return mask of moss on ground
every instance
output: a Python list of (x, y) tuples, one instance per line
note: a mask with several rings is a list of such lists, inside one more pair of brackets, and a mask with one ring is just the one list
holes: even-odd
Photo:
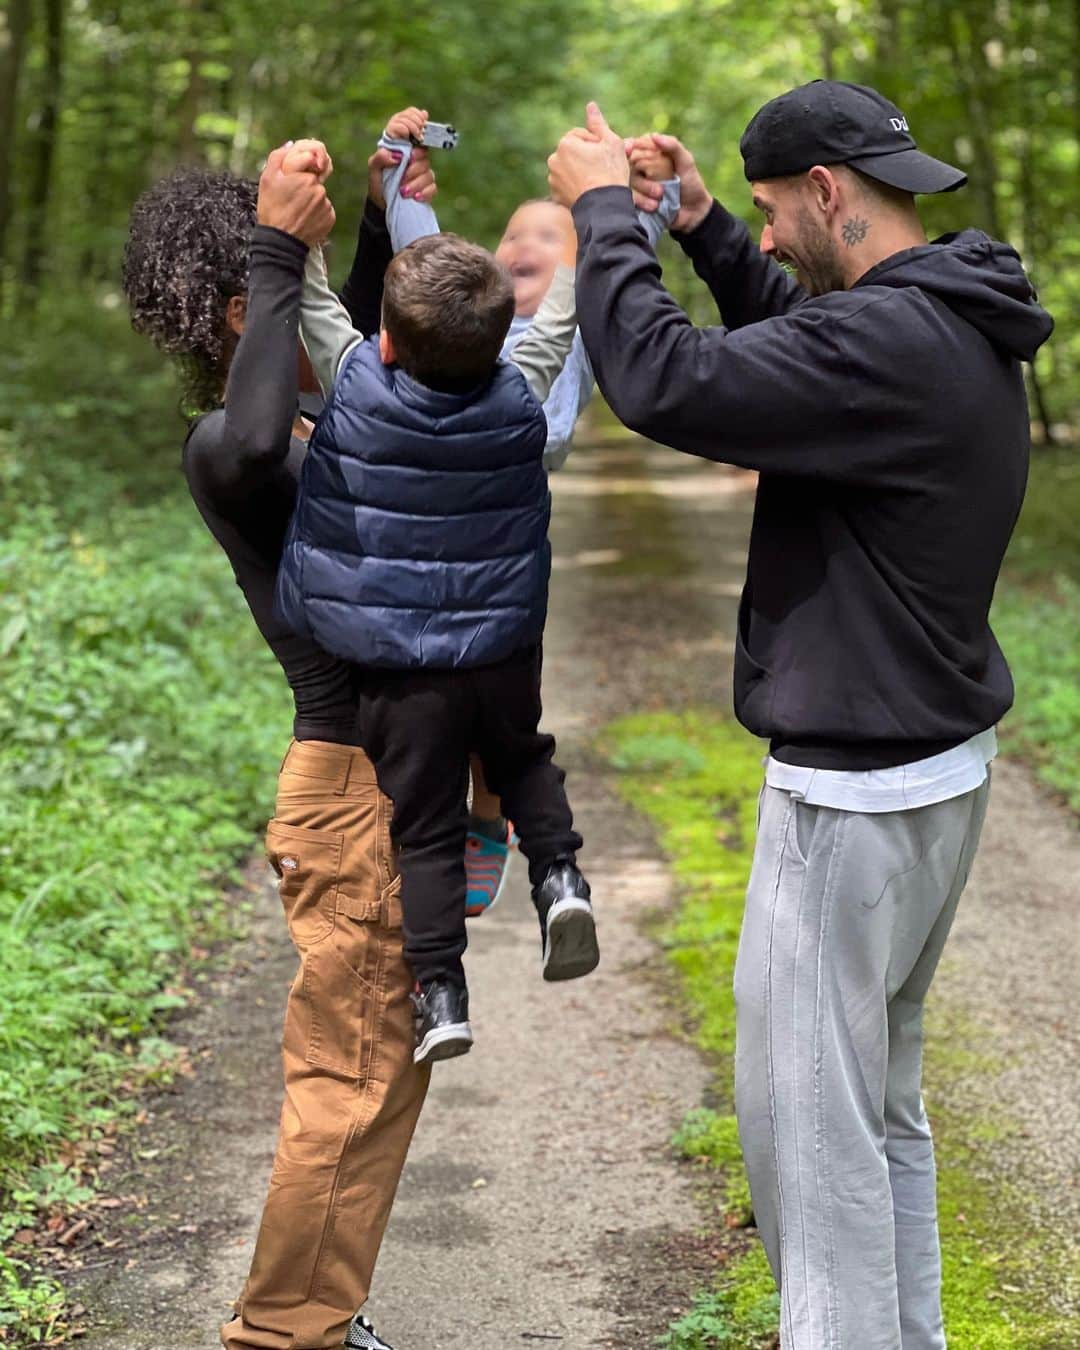
[[(672, 1142), (679, 1153), (720, 1174), (727, 1223), (738, 1225), (748, 1213), (748, 1190), (739, 1155), (734, 1118), (730, 1113), (734, 1012), (732, 978), (753, 845), (763, 746), (728, 720), (703, 712), (632, 715), (608, 727), (600, 746), (616, 772), (622, 797), (652, 820), (679, 884), (681, 905), (660, 936), (678, 975), (697, 1043), (714, 1059), (719, 1112), (700, 1107), (690, 1112)], [(951, 1350), (1076, 1350), (1080, 1345), (1080, 1313), (1055, 1305), (1064, 1282), (1063, 1249), (1033, 1221), (1033, 1204), (992, 1168), (992, 1150), (1012, 1140), (1015, 1122), (937, 1109), (934, 1114), (938, 1157), (946, 1322)], [(668, 1350), (761, 1350), (775, 1344), (778, 1301), (761, 1245), (756, 1242), (738, 1253), (660, 1342)], [(943, 1084), (974, 1071), (996, 1074), (1001, 1064), (979, 1039), (952, 1026), (949, 1037), (931, 1035), (928, 1050), (928, 1080)]]
[(1080, 811), (1080, 550), (1077, 546), (1077, 520), (1080, 516), (1080, 463), (1073, 446), (1035, 452), (1024, 506), (1011, 543), (991, 614), (992, 625), (1008, 660), (1016, 685), (1016, 703), (1001, 725), (1002, 745), (1009, 753), (1024, 757), (1044, 783), (1060, 794), (1074, 811)]

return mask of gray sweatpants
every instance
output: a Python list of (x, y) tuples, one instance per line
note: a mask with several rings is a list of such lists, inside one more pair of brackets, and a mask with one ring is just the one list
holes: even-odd
[(941, 1350), (945, 1345), (940, 1298), (940, 1266), (933, 1147), (921, 1096), (923, 1006), (976, 851), (989, 793), (989, 781), (962, 797), (907, 811), (873, 814), (817, 807), (767, 785), (762, 792), (758, 835), (735, 974), (737, 1011), (736, 1108), (756, 1219), (781, 1295), (781, 1344), (785, 1350)]

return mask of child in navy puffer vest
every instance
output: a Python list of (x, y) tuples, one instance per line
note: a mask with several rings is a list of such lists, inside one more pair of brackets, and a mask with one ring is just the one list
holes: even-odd
[(572, 344), (575, 327), (572, 270), (561, 267), (531, 330), (507, 363), (498, 359), (515, 304), (511, 279), (490, 253), (451, 234), (421, 239), (396, 256), (386, 274), (382, 333), (364, 339), (328, 288), (320, 249), (309, 254), (301, 311), (302, 338), (329, 399), (311, 440), (279, 576), (278, 609), (290, 626), (358, 665), (358, 741), (372, 758), (381, 787), (394, 800), (392, 834), (399, 851), (406, 954), (417, 978), (417, 1062), (465, 1053), (472, 1041), (464, 976), (466, 783), (469, 752), (474, 749), (518, 828), (540, 921), (545, 979), (560, 981), (589, 973), (599, 960), (588, 886), (574, 863), (579, 845), (550, 736), (540, 734), (540, 654), (550, 563), (547, 529), (550, 505), (542, 459), (548, 432), (541, 405)]
[(501, 362), (481, 390), (458, 392), (431, 388), (381, 360), (377, 340), (357, 345), (344, 362), (310, 440), (297, 507), (287, 536), (278, 592), (280, 609), (293, 628), (314, 637), (324, 648), (366, 667), (455, 669), (495, 663), (540, 640), (545, 622), (550, 564), (550, 495), (541, 457), (546, 439), (545, 415), (516, 366)]
[[(508, 221), (494, 256), (509, 269), (515, 288), (515, 313), (500, 354), (506, 359), (531, 327), (566, 245), (575, 235), (571, 211), (549, 199), (521, 202)], [(385, 224), (395, 253), (421, 237), (439, 232), (439, 223), (430, 200), (402, 189), (416, 145), (423, 143), (427, 113), (413, 106), (393, 116), (379, 140), (379, 149), (397, 162), (382, 169), (382, 201), (385, 207)], [(510, 856), (511, 830), (500, 802), (485, 783), (481, 765), (474, 756), (471, 766), (472, 788), (470, 823), (466, 844), (467, 914), (484, 914), (501, 894)], [(571, 449), (576, 421), (591, 397), (594, 380), (579, 329), (567, 360), (543, 405), (548, 429), (543, 462), (550, 473), (563, 466)], [(671, 160), (662, 151), (635, 146), (636, 187), (650, 179), (648, 195), (656, 205), (655, 211), (638, 210), (638, 220), (654, 248), (678, 214), (681, 188)]]

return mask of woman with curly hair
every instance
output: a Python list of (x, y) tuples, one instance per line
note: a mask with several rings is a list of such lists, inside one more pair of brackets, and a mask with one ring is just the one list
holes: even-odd
[[(267, 842), (289, 928), (302, 962), (287, 1003), (283, 1047), (286, 1095), (277, 1153), (251, 1270), (234, 1319), (222, 1328), (222, 1343), (231, 1350), (284, 1350), (288, 1347), (387, 1347), (356, 1310), (367, 1299), (372, 1270), (427, 1085), (427, 1070), (413, 1064), (412, 979), (403, 957), (399, 887), (389, 836), (391, 805), (377, 787), (372, 766), (355, 741), (354, 668), (287, 630), (273, 615), (274, 584), (310, 428), (296, 408), (305, 359), (298, 338), (301, 283), (308, 247), (326, 237), (335, 220), (314, 153), (283, 170), (289, 147), (272, 152), (259, 182), (195, 168), (180, 169), (145, 192), (134, 207), (123, 269), (133, 326), (179, 362), (188, 427), (182, 464), (195, 505), (228, 557), (256, 625), (281, 664), (295, 697), (294, 737), (282, 766)], [(382, 197), (382, 172), (394, 159), (383, 149), (369, 160), (369, 190), (353, 269), (343, 295), (370, 332), (379, 324), (383, 272), (392, 255)], [(410, 195), (426, 201), (435, 191), (427, 154), (417, 155), (404, 177)]]

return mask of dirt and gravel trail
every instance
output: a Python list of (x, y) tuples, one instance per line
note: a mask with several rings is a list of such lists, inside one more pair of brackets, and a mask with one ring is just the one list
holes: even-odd
[[(667, 1152), (672, 1129), (707, 1091), (708, 1070), (694, 1050), (670, 1034), (676, 1013), (653, 976), (664, 960), (641, 920), (673, 902), (669, 876), (648, 829), (615, 799), (592, 749), (594, 733), (610, 718), (632, 710), (702, 704), (730, 707), (731, 641), (753, 498), (750, 479), (610, 432), (578, 450), (553, 484), (555, 569), (545, 655), (546, 722), (558, 737), (598, 908), (604, 962), (595, 976), (576, 984), (546, 987), (539, 977), (537, 933), (520, 858), (508, 894), (492, 914), (473, 926), (468, 962), (477, 1045), (469, 1057), (437, 1067), (376, 1276), (369, 1312), (398, 1350), (496, 1350), (542, 1343), (578, 1350), (645, 1346), (708, 1274), (710, 1254), (691, 1180)], [(81, 1278), (79, 1294), (98, 1319), (87, 1350), (213, 1350), (216, 1327), (246, 1270), (273, 1147), (280, 1092), (278, 1045), (281, 1009), (294, 962), (263, 867), (251, 872), (258, 918), (239, 967), (208, 984), (204, 1003), (179, 1027), (199, 1072), (152, 1104), (152, 1118), (135, 1143), (132, 1174), (115, 1188), (140, 1204), (103, 1220), (123, 1242)], [(1026, 1120), (1025, 1139), (1012, 1166), (1036, 1200), (1075, 1213), (1077, 1063), (1075, 878), (1080, 854), (1070, 822), (1015, 765), (999, 767), (983, 851), (936, 996), (994, 1044), (1000, 1068), (959, 1078), (949, 1092)]]

